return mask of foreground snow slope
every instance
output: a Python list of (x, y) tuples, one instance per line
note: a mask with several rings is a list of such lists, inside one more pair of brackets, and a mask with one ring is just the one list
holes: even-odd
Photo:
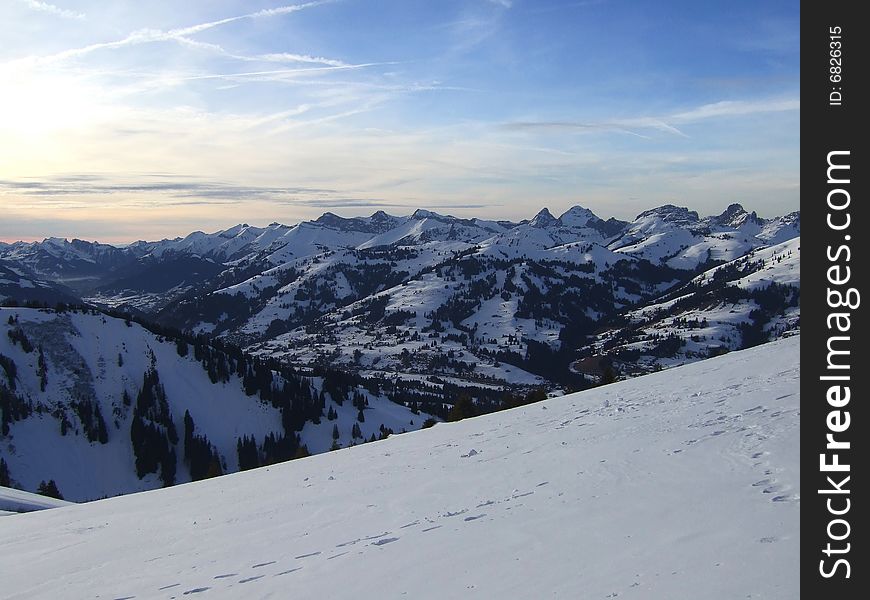
[(796, 337), (682, 367), (496, 414), (408, 434), (307, 459), (172, 488), (0, 519), (0, 562), (3, 566), (3, 593), (6, 598), (93, 597), (180, 598), (185, 595), (228, 598), (466, 598), (774, 598), (793, 599), (799, 596), (799, 341)]

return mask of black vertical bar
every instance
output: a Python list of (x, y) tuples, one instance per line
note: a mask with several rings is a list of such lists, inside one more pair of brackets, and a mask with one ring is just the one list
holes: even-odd
[(801, 432), (802, 491), (801, 510), (801, 593), (807, 598), (838, 599), (865, 598), (869, 590), (866, 546), (870, 540), (865, 528), (868, 495), (856, 491), (870, 482), (858, 454), (867, 455), (867, 374), (870, 369), (870, 357), (865, 348), (865, 322), (861, 297), (870, 267), (866, 261), (866, 246), (870, 240), (864, 233), (870, 225), (865, 213), (868, 165), (865, 147), (868, 75), (867, 40), (870, 35), (870, 25), (858, 15), (864, 3), (842, 1), (804, 2), (801, 8), (801, 211), (802, 215)]

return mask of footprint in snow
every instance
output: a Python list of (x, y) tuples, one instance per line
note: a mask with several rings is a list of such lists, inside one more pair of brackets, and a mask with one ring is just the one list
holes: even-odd
[(785, 495), (781, 495), (773, 497), (771, 501), (774, 502), (788, 502), (797, 501), (798, 499), (797, 497), (787, 494), (783, 494)]
[(395, 537), (391, 537), (389, 538), (384, 538), (371, 543), (371, 545), (378, 546), (382, 546), (399, 540), (401, 538)]
[(187, 595), (199, 593), (204, 592), (212, 588), (208, 587), (201, 587), (199, 588), (194, 588), (190, 590), (183, 592), (183, 595)]

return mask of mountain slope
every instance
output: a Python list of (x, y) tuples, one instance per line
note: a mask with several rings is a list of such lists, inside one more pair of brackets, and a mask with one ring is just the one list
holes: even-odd
[[(252, 463), (292, 458), (303, 443), (311, 453), (324, 452), (334, 444), (344, 446), (382, 435), (382, 430), (418, 429), (429, 415), (417, 414), (376, 392), (357, 386), (352, 378), (304, 377), (207, 344), (156, 334), (135, 323), (94, 312), (0, 308), (0, 457), (7, 463), (10, 478), (21, 488), (34, 491), (42, 481), (53, 480), (66, 499), (78, 501), (143, 490), (241, 469), (240, 438), (254, 438)], [(353, 404), (354, 397), (366, 403), (361, 409)]]
[[(596, 340), (581, 352), (587, 359), (591, 356), (607, 356), (622, 374), (636, 374), (658, 368), (673, 366), (795, 334), (800, 328), (800, 237), (779, 244), (753, 250), (737, 259), (705, 271), (663, 297), (626, 313), (625, 319), (599, 333)], [(590, 360), (581, 360), (576, 366), (581, 369)]]
[(252, 597), (357, 598), (361, 596), (425, 598), (564, 598), (711, 599), (756, 597), (789, 600), (799, 596), (799, 339), (789, 339), (651, 375), (507, 411), (289, 463), (168, 489), (0, 519), (0, 553), (13, 561), (2, 583), (7, 598), (92, 597)]

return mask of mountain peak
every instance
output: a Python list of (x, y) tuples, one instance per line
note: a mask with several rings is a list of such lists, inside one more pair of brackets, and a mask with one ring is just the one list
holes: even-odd
[(543, 228), (549, 227), (557, 225), (561, 225), (561, 221), (552, 215), (550, 211), (545, 207), (538, 212), (529, 224), (534, 227)]
[(440, 216), (433, 212), (425, 209), (417, 209), (412, 213), (411, 217), (415, 219), (420, 219), (431, 218)]
[(313, 222), (326, 225), (333, 224), (339, 222), (345, 221), (346, 219), (335, 214), (331, 212), (325, 212)]
[(691, 225), (696, 223), (701, 219), (696, 211), (692, 211), (685, 207), (679, 207), (671, 204), (667, 204), (662, 206), (645, 211), (639, 214), (635, 220), (651, 217), (658, 217), (663, 221), (680, 225)]
[(564, 225), (568, 227), (585, 227), (590, 225), (590, 222), (596, 222), (600, 220), (591, 210), (578, 205), (575, 205), (563, 213), (558, 220)]
[(732, 203), (723, 212), (712, 219), (716, 224), (734, 227), (738, 227), (748, 222), (759, 224), (762, 223), (755, 212), (749, 213), (738, 203)]

